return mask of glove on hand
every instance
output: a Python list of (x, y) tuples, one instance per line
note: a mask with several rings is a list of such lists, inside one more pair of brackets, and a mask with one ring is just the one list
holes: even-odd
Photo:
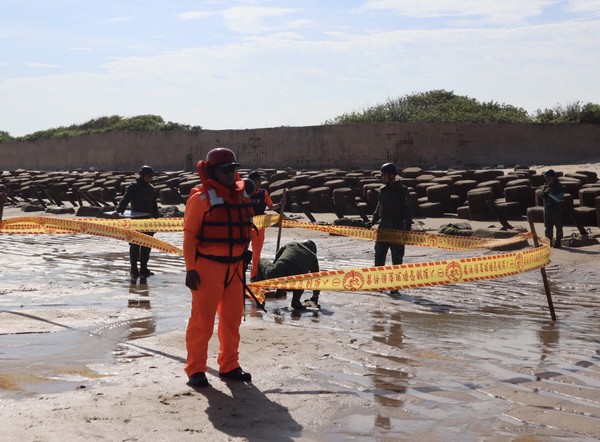
[(199, 275), (197, 271), (195, 270), (190, 270), (186, 272), (186, 277), (185, 284), (189, 289), (193, 290), (197, 290), (197, 289), (200, 284), (201, 280)]

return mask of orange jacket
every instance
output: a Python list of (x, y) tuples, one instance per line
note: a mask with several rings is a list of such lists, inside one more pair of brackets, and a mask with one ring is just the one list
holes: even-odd
[(226, 187), (206, 175), (206, 165), (205, 161), (200, 161), (198, 169), (200, 174), (201, 185), (193, 189), (188, 198), (184, 218), (184, 236), (183, 247), (186, 270), (194, 270), (197, 253), (207, 256), (230, 258), (241, 257), (247, 249), (250, 238), (253, 214), (249, 199), (244, 190), (243, 182), (240, 178), (232, 189)]

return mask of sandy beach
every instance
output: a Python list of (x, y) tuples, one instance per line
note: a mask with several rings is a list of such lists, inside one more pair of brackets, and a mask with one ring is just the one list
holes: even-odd
[[(242, 367), (253, 374), (253, 384), (227, 383), (219, 379), (216, 366), (217, 336), (211, 342), (208, 377), (211, 387), (197, 393), (185, 385), (185, 329), (190, 307), (182, 258), (153, 250), (150, 263), (155, 274), (144, 284), (129, 284), (126, 243), (87, 235), (0, 235), (2, 282), (0, 286), (0, 423), (3, 441), (165, 440), (256, 441), (517, 441), (600, 440), (600, 333), (599, 244), (555, 250), (546, 269), (558, 321), (551, 321), (540, 270), (500, 279), (402, 291), (399, 296), (370, 292), (322, 292), (320, 311), (295, 313), (288, 309), (290, 299), (268, 299), (265, 314), (247, 300), (240, 349)], [(309, 237), (316, 241), (323, 270), (371, 266), (374, 246), (369, 242), (299, 229), (283, 229), (282, 242)], [(460, 252), (421, 247), (407, 247), (405, 263), (432, 261), (497, 252)], [(448, 217), (417, 219), (416, 228), (435, 233), (442, 224), (466, 221)], [(269, 228), (262, 256), (273, 258), (278, 230)], [(600, 163), (551, 166), (560, 171), (592, 170), (600, 174)], [(162, 233), (158, 238), (181, 247), (181, 233)], [(474, 229), (500, 229), (499, 222), (469, 222)], [(4, 218), (27, 215), (15, 208), (4, 208)], [(529, 230), (527, 221), (510, 221), (513, 226)], [(565, 237), (577, 232), (576, 227), (566, 226)], [(590, 237), (599, 237), (600, 229), (592, 226)], [(319, 215), (319, 221), (333, 221), (332, 215)], [(538, 235), (543, 233), (543, 225), (535, 224)]]

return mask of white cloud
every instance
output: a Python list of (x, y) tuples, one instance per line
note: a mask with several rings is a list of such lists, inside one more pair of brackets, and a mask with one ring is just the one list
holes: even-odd
[(215, 15), (219, 15), (219, 13), (215, 11), (188, 11), (190, 12), (186, 12), (178, 14), (177, 15), (180, 19), (186, 21), (191, 20), (195, 20), (204, 18), (209, 17)]
[(283, 29), (293, 29), (306, 26), (311, 21), (305, 20), (293, 20), (282, 23), (274, 23), (269, 21), (270, 19), (282, 17), (295, 13), (299, 10), (294, 9), (265, 7), (238, 6), (232, 8), (215, 11), (192, 11), (178, 14), (178, 17), (183, 20), (191, 20), (204, 19), (213, 16), (221, 16), (226, 26), (229, 30), (237, 33), (250, 34), (268, 32)]
[(366, 0), (361, 9), (365, 11), (390, 11), (395, 14), (406, 17), (429, 18), (441, 17), (458, 19), (462, 21), (466, 19), (472, 20), (476, 18), (479, 22), (498, 23), (522, 23), (528, 18), (540, 15), (546, 7), (556, 4), (558, 0), (505, 0), (501, 1), (493, 0)]
[(129, 16), (117, 16), (119, 17), (114, 17), (109, 19), (108, 21), (113, 22), (125, 22), (133, 20), (133, 17)]
[(600, 0), (571, 0), (567, 3), (569, 3), (568, 9), (574, 12), (589, 13), (595, 16), (600, 15)]
[[(444, 88), (484, 101), (494, 100), (525, 108), (529, 111), (571, 101), (600, 102), (600, 89), (596, 80), (600, 65), (597, 44), (600, 28), (600, 20), (555, 21), (552, 25), (532, 25), (433, 29), (395, 29), (385, 32), (374, 32), (348, 22), (345, 27), (349, 32), (331, 32), (339, 22), (321, 29), (321, 37), (297, 31), (290, 23), (303, 27), (305, 14), (291, 9), (249, 8), (253, 13), (233, 8), (217, 12), (225, 20), (229, 12), (228, 27), (245, 20), (244, 35), (230, 35), (217, 46), (198, 47), (133, 57), (111, 58), (96, 74), (76, 73), (49, 75), (41, 69), (34, 77), (30, 71), (20, 72), (12, 65), (2, 72), (11, 72), (10, 79), (0, 82), (0, 118), (4, 129), (18, 136), (38, 130), (81, 122), (104, 115), (133, 115), (155, 113), (168, 120), (215, 129), (268, 127), (284, 125), (315, 125), (348, 111), (359, 109), (410, 93)], [(434, 3), (426, 0), (424, 4), (433, 13)], [(169, 42), (173, 35), (165, 29)], [(371, 9), (365, 16), (378, 13)], [(327, 22), (313, 15), (321, 23)]]
[(58, 65), (52, 64), (42, 63), (30, 62), (26, 62), (25, 64), (24, 62), (24, 66), (31, 68), (42, 69), (53, 69), (59, 67)]

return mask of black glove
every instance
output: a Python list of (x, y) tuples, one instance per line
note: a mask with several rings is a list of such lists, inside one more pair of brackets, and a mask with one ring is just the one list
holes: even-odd
[(243, 255), (244, 264), (247, 265), (251, 263), (252, 262), (253, 252), (250, 250), (246, 250)]
[(200, 277), (197, 271), (195, 270), (190, 270), (186, 272), (186, 277), (185, 284), (189, 289), (193, 290), (197, 290), (198, 287), (201, 281)]

